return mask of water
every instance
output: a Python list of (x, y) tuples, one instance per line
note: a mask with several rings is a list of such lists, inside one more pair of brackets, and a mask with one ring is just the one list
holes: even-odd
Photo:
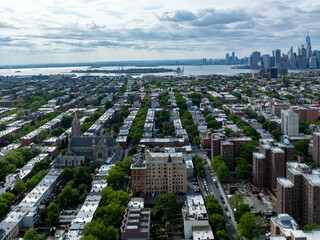
[[(248, 73), (257, 72), (256, 70), (248, 69), (233, 69), (231, 65), (202, 65), (204, 66), (196, 65), (183, 65), (178, 67), (184, 68), (184, 72), (182, 75), (186, 76), (195, 75), (193, 76), (204, 75), (216, 74), (227, 75), (236, 75), (242, 73)], [(73, 70), (79, 70), (86, 71), (88, 68), (88, 66), (84, 66), (80, 67), (62, 67), (40, 68), (33, 68), (11, 69), (0, 69), (0, 76), (26, 76), (43, 75), (66, 74), (71, 74)], [(163, 66), (149, 67), (124, 66), (123, 69), (137, 68), (162, 68), (175, 69), (179, 66), (169, 66), (161, 65)], [(168, 72), (166, 73), (150, 73), (134, 75), (134, 76), (153, 75), (163, 76), (172, 75), (176, 74), (173, 72)], [(97, 68), (99, 70), (118, 70), (123, 68), (111, 66), (109, 67), (105, 67)], [(91, 75), (100, 76), (113, 76), (116, 74), (96, 73), (91, 73)], [(86, 75), (86, 73), (73, 73), (77, 76), (82, 76)], [(96, 68), (91, 68), (93, 70)]]

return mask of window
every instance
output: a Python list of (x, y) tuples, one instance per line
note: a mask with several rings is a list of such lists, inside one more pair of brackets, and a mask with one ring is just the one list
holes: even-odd
[(102, 152), (98, 152), (98, 158), (101, 159), (103, 155), (102, 156)]

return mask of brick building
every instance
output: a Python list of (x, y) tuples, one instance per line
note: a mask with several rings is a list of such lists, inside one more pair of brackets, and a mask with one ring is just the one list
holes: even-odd
[(290, 215), (296, 219), (298, 223), (302, 225), (315, 223), (320, 224), (320, 169), (311, 170), (310, 167), (303, 163), (291, 162), (286, 163), (287, 169), (287, 178), (278, 178), (277, 181), (277, 209), (278, 213), (286, 213)]
[(222, 141), (221, 144), (221, 156), (226, 160), (226, 164), (231, 171), (233, 171), (235, 167), (235, 163), (234, 159), (235, 157), (234, 148), (234, 144), (232, 142), (228, 141)]
[(313, 134), (313, 138), (312, 153), (313, 160), (319, 167), (320, 165), (320, 132), (314, 132)]
[(142, 195), (142, 196), (158, 194), (171, 192), (176, 193), (187, 193), (187, 169), (186, 162), (184, 158), (182, 153), (163, 153), (147, 152), (144, 154), (140, 153), (134, 160), (134, 162), (131, 166), (131, 185), (133, 196), (137, 196)]
[(291, 108), (295, 113), (299, 115), (299, 121), (303, 121), (310, 120), (317, 122), (319, 117), (319, 112), (317, 108), (313, 107), (295, 106), (291, 107)]
[(286, 170), (285, 166), (286, 162), (294, 160), (294, 148), (292, 144), (286, 143), (278, 143), (271, 139), (261, 139), (259, 142), (259, 153), (253, 153), (253, 184), (258, 187), (266, 187), (272, 190), (276, 190), (277, 186), (277, 177), (286, 177)]

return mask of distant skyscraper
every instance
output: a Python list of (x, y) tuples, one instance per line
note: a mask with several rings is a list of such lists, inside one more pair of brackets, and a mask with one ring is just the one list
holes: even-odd
[(258, 64), (260, 60), (260, 52), (256, 51), (252, 53), (252, 57), (251, 66), (252, 69), (258, 69)]
[(315, 56), (311, 56), (309, 60), (309, 68), (312, 69), (316, 69), (317, 67), (317, 61)]
[(266, 69), (270, 68), (270, 55), (266, 54), (262, 56), (263, 61), (264, 65), (265, 70)]
[(293, 51), (293, 47), (291, 47), (289, 53), (288, 51), (288, 55), (289, 65), (291, 69), (296, 69), (297, 67), (297, 62), (296, 58), (297, 59), (296, 55)]
[(306, 39), (306, 43), (307, 47), (311, 47), (311, 40), (309, 34), (307, 34)]
[(227, 65), (230, 64), (230, 60), (229, 53), (226, 53), (225, 60)]
[(270, 58), (270, 68), (276, 67), (275, 66), (275, 58), (276, 57), (272, 56)]
[(275, 55), (275, 65), (276, 67), (280, 67), (281, 61), (281, 50), (277, 49), (276, 48)]
[(307, 34), (306, 41), (306, 51), (307, 59), (309, 62), (309, 59), (312, 55), (311, 40), (309, 34)]
[(288, 109), (286, 110), (282, 110), (281, 113), (281, 128), (282, 132), (284, 135), (293, 136), (297, 136), (299, 133), (299, 115), (295, 113), (292, 109)]

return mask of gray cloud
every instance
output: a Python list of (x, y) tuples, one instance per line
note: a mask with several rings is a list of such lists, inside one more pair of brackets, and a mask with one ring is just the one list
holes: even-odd
[(166, 12), (158, 18), (162, 21), (181, 22), (188, 22), (188, 24), (195, 26), (206, 26), (220, 24), (227, 24), (237, 22), (245, 21), (253, 18), (247, 14), (244, 10), (222, 11), (218, 11), (213, 8), (208, 8), (200, 10), (195, 14), (189, 11), (184, 10), (180, 10), (172, 12)]
[(190, 21), (194, 20), (198, 17), (191, 12), (186, 10), (178, 10), (174, 12), (164, 12), (161, 16), (157, 17), (160, 19), (158, 20), (167, 21), (177, 22)]

